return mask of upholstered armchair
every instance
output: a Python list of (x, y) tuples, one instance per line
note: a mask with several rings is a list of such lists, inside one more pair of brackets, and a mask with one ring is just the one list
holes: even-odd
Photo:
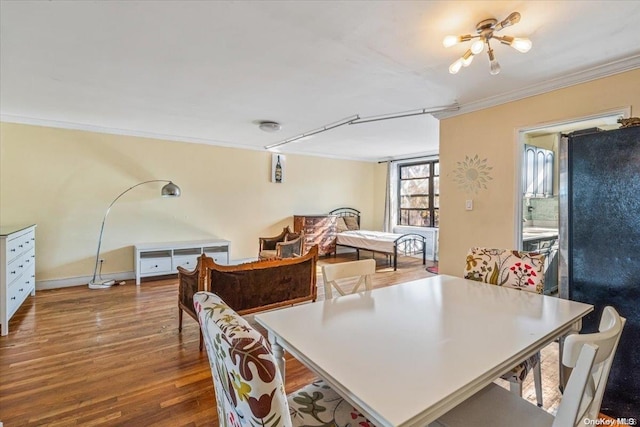
[[(525, 252), (513, 250), (485, 248), (471, 248), (467, 254), (464, 272), (464, 278), (485, 283), (541, 294), (544, 290), (544, 265), (545, 255), (532, 252)], [(533, 369), (536, 394), (538, 406), (542, 407), (542, 392), (540, 358), (539, 352), (516, 366), (509, 372), (503, 375), (502, 379), (509, 381), (511, 391), (522, 396), (522, 384), (528, 373)]]
[(197, 313), (204, 338), (212, 374), (218, 413), (218, 424), (228, 426), (334, 426), (338, 427), (355, 426), (374, 426), (351, 405), (322, 381), (316, 381), (286, 396), (283, 379), (268, 341), (243, 318), (234, 311), (218, 296), (209, 292), (199, 292), (194, 295), (194, 306)]
[(259, 259), (276, 258), (289, 258), (303, 255), (304, 243), (303, 233), (293, 233), (288, 226), (283, 228), (283, 230), (278, 236), (270, 237), (260, 237), (259, 240), (260, 247), (259, 252)]

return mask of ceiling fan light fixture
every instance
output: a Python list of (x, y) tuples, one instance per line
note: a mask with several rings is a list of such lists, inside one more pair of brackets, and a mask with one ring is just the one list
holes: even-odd
[(532, 42), (527, 38), (519, 38), (508, 36), (499, 36), (494, 34), (503, 28), (511, 26), (519, 22), (521, 18), (520, 12), (513, 12), (506, 18), (499, 22), (493, 18), (486, 19), (477, 23), (476, 28), (477, 36), (466, 35), (458, 36), (446, 36), (443, 42), (444, 47), (449, 47), (463, 41), (468, 41), (475, 39), (469, 48), (462, 57), (455, 61), (449, 68), (450, 74), (456, 74), (463, 66), (468, 67), (473, 60), (474, 56), (482, 52), (486, 42), (490, 61), (490, 74), (495, 75), (500, 72), (500, 66), (489, 43), (492, 38), (499, 40), (503, 44), (508, 45), (522, 53), (528, 52), (532, 46)]

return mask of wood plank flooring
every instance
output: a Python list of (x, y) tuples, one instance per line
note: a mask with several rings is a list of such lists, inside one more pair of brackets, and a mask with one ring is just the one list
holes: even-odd
[[(144, 282), (138, 287), (131, 282), (104, 290), (90, 290), (85, 286), (38, 291), (35, 297), (30, 297), (11, 320), (9, 336), (0, 337), (0, 419), (5, 427), (24, 426), (218, 426), (214, 393), (206, 351), (198, 351), (198, 324), (185, 315), (183, 331), (178, 333), (177, 278)], [(397, 273), (387, 266), (385, 258), (379, 255), (374, 287), (386, 286), (430, 275), (417, 259), (400, 258)], [(543, 373), (545, 384), (545, 406), (552, 409), (557, 403), (557, 350), (551, 346), (543, 352)], [(294, 359), (287, 357), (287, 392), (292, 391), (313, 380), (314, 375)], [(334, 258), (321, 258), (319, 264), (354, 259), (350, 254)], [(525, 395), (534, 401), (533, 387), (525, 383)], [(322, 291), (322, 277), (318, 268), (318, 283)]]

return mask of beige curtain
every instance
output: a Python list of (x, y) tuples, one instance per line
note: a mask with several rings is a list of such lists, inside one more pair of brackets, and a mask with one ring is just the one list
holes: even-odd
[(398, 169), (396, 164), (392, 161), (388, 161), (387, 164), (386, 189), (385, 194), (385, 200), (383, 224), (383, 231), (388, 232), (393, 232), (393, 228), (397, 225), (397, 172)]

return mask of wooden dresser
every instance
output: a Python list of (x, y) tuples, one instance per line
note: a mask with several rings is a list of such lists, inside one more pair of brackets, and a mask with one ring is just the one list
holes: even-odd
[(309, 248), (317, 243), (319, 249), (319, 255), (325, 255), (335, 253), (336, 249), (336, 230), (337, 216), (324, 214), (322, 215), (294, 215), (294, 232), (304, 232), (305, 239), (304, 240), (305, 248)]

